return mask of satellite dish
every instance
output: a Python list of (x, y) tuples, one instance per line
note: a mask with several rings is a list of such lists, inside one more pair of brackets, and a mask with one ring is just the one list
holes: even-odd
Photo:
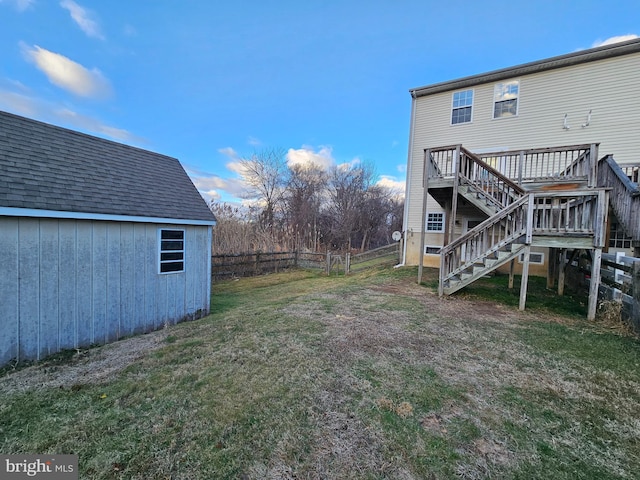
[(402, 233), (399, 231), (394, 231), (392, 234), (392, 239), (395, 241), (399, 241), (402, 237)]

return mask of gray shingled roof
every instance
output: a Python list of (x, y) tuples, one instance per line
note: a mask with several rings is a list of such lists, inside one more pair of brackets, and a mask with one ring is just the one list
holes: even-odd
[(74, 212), (209, 221), (215, 218), (177, 159), (0, 111), (0, 207), (9, 207)]

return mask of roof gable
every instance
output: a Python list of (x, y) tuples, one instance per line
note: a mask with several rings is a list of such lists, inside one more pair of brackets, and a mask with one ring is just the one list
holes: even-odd
[(215, 218), (177, 159), (0, 111), (0, 207), (4, 207), (131, 216), (211, 221)]

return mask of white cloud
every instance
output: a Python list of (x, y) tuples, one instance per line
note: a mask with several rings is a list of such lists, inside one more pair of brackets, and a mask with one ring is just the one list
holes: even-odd
[(98, 120), (89, 116), (78, 113), (67, 108), (62, 107), (57, 109), (53, 112), (56, 118), (63, 121), (67, 124), (79, 129), (91, 132), (117, 141), (135, 145), (142, 145), (148, 143), (142, 138), (137, 136), (126, 130), (104, 124)]
[(259, 139), (250, 136), (248, 139), (248, 144), (254, 147), (257, 147), (262, 145), (262, 143)]
[(241, 179), (226, 179), (214, 174), (203, 172), (189, 167), (185, 167), (194, 184), (208, 204), (212, 200), (218, 201), (222, 199), (225, 193), (234, 198), (242, 198), (247, 193), (247, 187)]
[(93, 15), (87, 10), (72, 0), (64, 0), (59, 3), (61, 7), (69, 11), (71, 17), (84, 33), (88, 36), (104, 40), (104, 37), (98, 24), (92, 17)]
[(227, 147), (219, 149), (217, 151), (232, 160), (225, 165), (227, 169), (237, 174), (242, 176), (245, 169), (241, 162), (241, 156), (231, 147)]
[(337, 168), (342, 171), (348, 171), (348, 170), (356, 168), (360, 163), (361, 165), (361, 160), (357, 157), (355, 158), (349, 162), (345, 162), (338, 165)]
[(86, 97), (101, 98), (111, 95), (112, 91), (111, 87), (108, 81), (98, 69), (89, 70), (83, 66), (58, 53), (52, 52), (35, 45), (31, 47), (21, 43), (22, 50), (27, 59), (35, 64), (37, 68), (45, 74), (51, 83), (78, 96)]
[(5, 4), (10, 4), (14, 6), (19, 12), (22, 12), (30, 8), (35, 2), (35, 0), (0, 0), (0, 4), (4, 3)]
[(406, 184), (404, 180), (403, 181), (397, 180), (393, 176), (382, 175), (377, 184), (390, 190), (395, 194), (399, 196), (404, 197)]
[(0, 90), (0, 109), (18, 114), (23, 116), (32, 117), (36, 117), (39, 109), (36, 103), (29, 97), (25, 95), (5, 90)]
[(400, 164), (396, 166), (397, 171), (401, 173), (406, 173), (407, 169), (407, 168), (406, 164)]
[(628, 35), (615, 36), (608, 38), (604, 40), (598, 40), (593, 43), (591, 47), (598, 47), (628, 41), (639, 38), (637, 34), (626, 34)]
[(305, 146), (299, 149), (290, 148), (285, 156), (289, 167), (296, 165), (306, 166), (313, 165), (327, 170), (333, 166), (335, 162), (332, 153), (332, 149), (329, 147), (321, 147), (319, 151), (314, 151), (313, 147)]
[(8, 111), (16, 114), (46, 122), (91, 133), (99, 136), (106, 137), (117, 141), (135, 145), (143, 145), (147, 143), (143, 138), (134, 135), (129, 131), (104, 124), (100, 120), (74, 111), (65, 106), (46, 101), (26, 94), (0, 88), (0, 110)]
[(218, 152), (226, 156), (235, 162), (239, 161), (241, 157), (240, 156), (232, 147), (226, 147), (224, 148), (218, 149)]

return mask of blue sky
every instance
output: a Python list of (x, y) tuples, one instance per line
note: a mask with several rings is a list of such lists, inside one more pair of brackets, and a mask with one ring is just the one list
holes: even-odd
[(410, 109), (409, 89), (593, 47), (612, 37), (640, 34), (640, 5), (639, 1), (543, 0), (513, 1), (315, 0), (294, 1), (128, 0), (0, 0), (0, 109), (179, 158), (205, 198), (236, 202), (243, 191), (236, 160), (265, 148), (283, 148), (289, 161), (319, 163), (327, 166), (363, 160), (374, 164), (383, 184), (404, 188)]

